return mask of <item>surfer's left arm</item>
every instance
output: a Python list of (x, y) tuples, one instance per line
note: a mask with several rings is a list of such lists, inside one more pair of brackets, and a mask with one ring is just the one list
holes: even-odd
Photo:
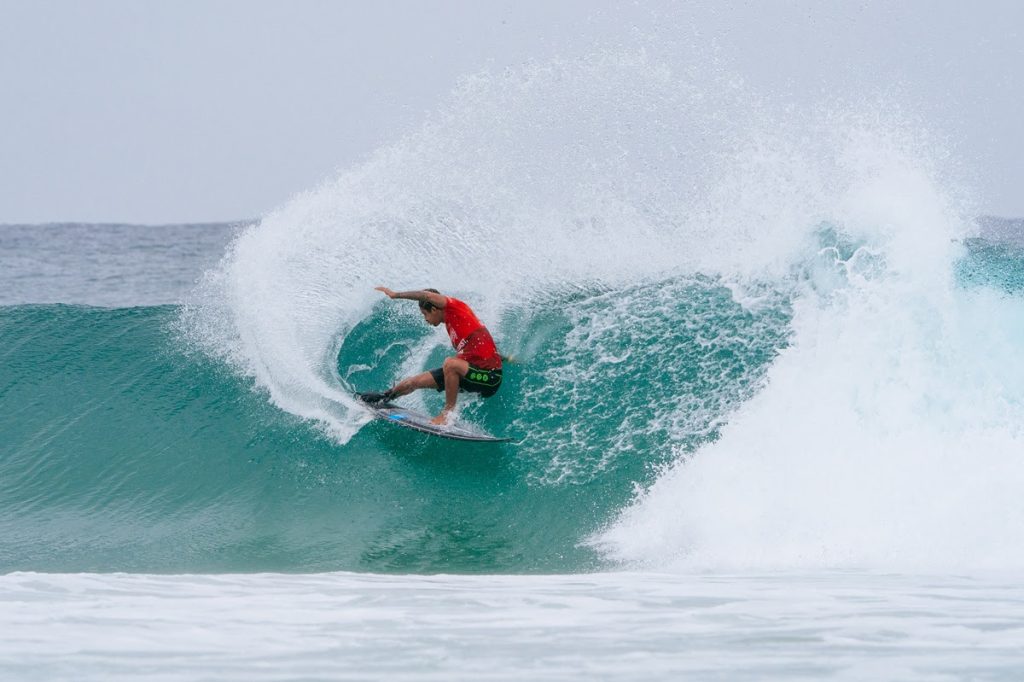
[(374, 288), (392, 299), (399, 299), (414, 300), (418, 302), (424, 302), (432, 304), (435, 308), (445, 308), (447, 304), (447, 297), (441, 294), (425, 290), (420, 290), (401, 292), (396, 292), (386, 287), (380, 286)]

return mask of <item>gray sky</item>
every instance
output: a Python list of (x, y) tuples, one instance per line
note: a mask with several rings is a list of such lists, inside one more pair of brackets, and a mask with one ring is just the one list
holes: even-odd
[(584, 52), (588, 47), (625, 41), (633, 29), (712, 42), (754, 88), (809, 104), (823, 92), (854, 96), (895, 85), (935, 128), (954, 142), (957, 155), (971, 172), (983, 212), (1024, 217), (1024, 2), (794, 2), (588, 2), (583, 0), (512, 2), (367, 2), (267, 1), (0, 0), (0, 222), (90, 221), (162, 223), (243, 219), (261, 214), (418, 125), (465, 73)]

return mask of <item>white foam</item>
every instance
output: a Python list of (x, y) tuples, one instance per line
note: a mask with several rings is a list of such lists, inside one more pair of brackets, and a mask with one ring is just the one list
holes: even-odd
[(494, 576), (323, 574), (176, 575), (15, 573), (0, 576), (0, 628), (0, 676), (22, 680), (222, 680), (343, 679), (518, 681), (525, 677), (548, 680), (724, 679), (819, 680), (907, 679), (937, 681), (956, 679), (1016, 679), (1019, 675), (1022, 586), (1019, 573), (980, 578), (855, 574), (710, 576), (626, 573), (572, 575)]
[(691, 568), (776, 568), (867, 567), (884, 569), (959, 570), (1024, 566), (1024, 358), (1018, 350), (1024, 342), (1024, 300), (989, 290), (962, 291), (954, 282), (951, 269), (960, 249), (952, 240), (965, 229), (934, 183), (903, 158), (872, 167), (837, 206), (836, 219), (865, 242), (847, 261), (818, 262), (831, 276), (811, 276), (795, 306), (793, 341), (770, 370), (766, 388), (739, 411), (720, 439), (677, 466), (646, 490), (596, 542), (617, 559), (657, 565), (679, 565)]
[[(381, 298), (374, 285), (405, 289), (429, 286), (466, 295), (486, 320), (499, 319), (503, 310), (535, 292), (588, 281), (631, 283), (669, 270), (721, 268), (719, 261), (756, 270), (766, 261), (789, 262), (767, 248), (790, 244), (738, 208), (734, 196), (713, 197), (712, 182), (728, 171), (720, 150), (756, 133), (757, 126), (742, 123), (752, 98), (735, 83), (711, 70), (678, 75), (641, 52), (600, 53), (574, 60), (529, 65), (501, 74), (481, 74), (464, 81), (446, 105), (413, 134), (381, 149), (374, 158), (297, 197), (243, 232), (216, 271), (210, 273), (182, 317), (188, 337), (254, 379), (281, 409), (319, 421), (343, 441), (359, 424), (345, 406), (351, 404), (332, 369), (338, 342)], [(721, 232), (705, 218), (728, 203), (733, 227)], [(762, 236), (750, 247), (734, 226)], [(776, 222), (776, 232), (791, 226)]]

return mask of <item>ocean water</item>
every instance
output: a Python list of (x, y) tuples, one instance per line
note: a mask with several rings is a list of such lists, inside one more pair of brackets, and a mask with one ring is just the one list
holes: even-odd
[[(1015, 680), (1024, 676), (1024, 354), (1024, 222), (978, 217), (953, 159), (918, 120), (890, 104), (828, 105), (801, 114), (758, 98), (727, 72), (659, 62), (646, 53), (616, 52), (469, 77), (423, 126), (258, 220), (229, 225), (134, 226), (108, 225), (0, 226), (0, 674), (5, 679), (765, 679)], [(516, 441), (498, 446), (449, 442), (371, 422), (350, 396), (440, 363), (449, 351), (443, 334), (424, 325), (412, 305), (384, 300), (375, 287), (435, 287), (471, 302), (512, 362), (496, 398), (460, 400), (459, 418)], [(418, 394), (407, 403), (439, 410), (439, 395)]]

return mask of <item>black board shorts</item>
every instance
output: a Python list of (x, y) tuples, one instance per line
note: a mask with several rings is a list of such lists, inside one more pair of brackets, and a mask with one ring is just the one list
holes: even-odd
[[(502, 379), (502, 369), (487, 370), (470, 365), (467, 374), (460, 378), (459, 387), (462, 391), (477, 393), (486, 398), (495, 394), (500, 387)], [(443, 368), (437, 368), (430, 371), (437, 386), (437, 391), (444, 391), (444, 379)]]

